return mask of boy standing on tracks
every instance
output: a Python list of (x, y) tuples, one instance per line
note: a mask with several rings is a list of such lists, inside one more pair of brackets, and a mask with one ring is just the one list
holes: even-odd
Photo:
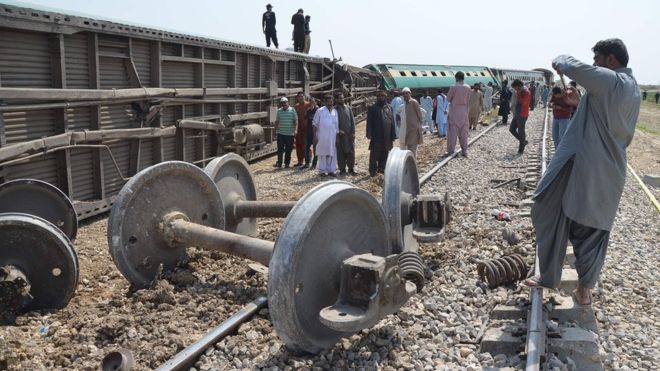
[(468, 110), (468, 106), (470, 94), (470, 86), (464, 83), (464, 73), (460, 71), (455, 74), (456, 84), (450, 87), (447, 97), (449, 103), (447, 145), (447, 152), (444, 156), (450, 156), (455, 152), (456, 138), (458, 135), (463, 157), (467, 157), (468, 141), (468, 129), (469, 123)]
[(512, 86), (516, 93), (516, 99), (517, 97), (514, 113), (514, 117), (511, 122), (510, 129), (511, 134), (519, 141), (518, 154), (522, 154), (527, 143), (525, 129), (526, 123), (529, 113), (532, 96), (531, 92), (526, 88), (521, 80), (517, 79), (513, 81)]
[(577, 82), (586, 89), (571, 123), (533, 196), (532, 221), (536, 231), (540, 276), (525, 281), (526, 285), (555, 288), (559, 285), (568, 238), (572, 243), (576, 259), (575, 266), (579, 277), (577, 290), (572, 294), (578, 305), (591, 305), (591, 290), (597, 282), (605, 259), (609, 237), (625, 182), (626, 174), (626, 147), (631, 143), (640, 109), (640, 91), (631, 69), (627, 68), (629, 58), (626, 47), (620, 39), (606, 39), (598, 42), (592, 49), (594, 65), (585, 64), (567, 55), (562, 55), (554, 59), (552, 66), (560, 75), (564, 74)]

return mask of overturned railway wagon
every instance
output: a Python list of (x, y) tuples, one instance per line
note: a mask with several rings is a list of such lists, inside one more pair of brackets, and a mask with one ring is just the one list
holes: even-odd
[(329, 59), (72, 15), (0, 4), (0, 183), (19, 178), (39, 179), (57, 186), (74, 201), (78, 217), (82, 219), (108, 210), (115, 196), (130, 177), (145, 168), (162, 161), (179, 160), (203, 166), (216, 156), (234, 151), (249, 160), (275, 152), (273, 124), (275, 120), (278, 96), (294, 96), (299, 90), (316, 97), (339, 91), (345, 92), (358, 116), (363, 116), (378, 84), (378, 75), (368, 70), (337, 63)]

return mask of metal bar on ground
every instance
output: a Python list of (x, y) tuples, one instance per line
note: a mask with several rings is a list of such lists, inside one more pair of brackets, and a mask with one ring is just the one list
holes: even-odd
[(660, 211), (660, 204), (644, 183), (639, 177), (634, 170), (628, 163), (627, 166), (628, 169), (637, 181), (644, 192), (649, 198), (657, 210), (659, 213)]
[(171, 221), (167, 226), (166, 233), (172, 233), (172, 237), (178, 242), (182, 242), (188, 246), (194, 246), (210, 250), (215, 250), (235, 256), (252, 260), (268, 266), (272, 254), (274, 249), (274, 242), (259, 239), (225, 231), (186, 221), (182, 219)]
[(187, 366), (191, 363), (210, 346), (216, 343), (222, 338), (226, 336), (236, 329), (240, 324), (246, 321), (250, 318), (267, 304), (267, 298), (264, 296), (260, 296), (253, 301), (242, 308), (218, 326), (213, 329), (205, 336), (201, 339), (187, 347), (155, 370), (160, 371), (171, 371), (180, 370)]
[(282, 218), (286, 217), (295, 205), (296, 201), (246, 201), (238, 200), (235, 205), (235, 217), (238, 218), (255, 217), (264, 218), (271, 217)]
[[(545, 323), (543, 319), (543, 288), (533, 288), (530, 294), (531, 308), (528, 317), (527, 341), (526, 346), (527, 355), (525, 371), (536, 371), (540, 370), (541, 357), (545, 352)], [(546, 150), (546, 142), (548, 127), (548, 108), (546, 108), (544, 118), (544, 126), (542, 138), (541, 157), (541, 177), (545, 174), (547, 161)], [(539, 277), (540, 273), (538, 254), (538, 245), (535, 254), (535, 270), (534, 275)]]
[[(456, 150), (455, 152), (440, 162), (420, 178), (419, 181), (420, 186), (427, 182), (437, 171), (446, 165), (449, 161), (457, 156), (462, 150)], [(489, 126), (484, 130), (468, 142), (468, 146), (471, 145), (501, 122), (501, 120), (499, 120)]]

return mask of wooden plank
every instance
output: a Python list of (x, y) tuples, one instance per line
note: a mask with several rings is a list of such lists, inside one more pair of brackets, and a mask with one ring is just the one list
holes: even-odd
[[(138, 173), (141, 153), (141, 139), (130, 139), (129, 158), (128, 176), (130, 177)], [(132, 38), (129, 38), (128, 49), (129, 58), (124, 61), (125, 66), (128, 74), (128, 78), (130, 86), (135, 87), (143, 87), (133, 60)], [(133, 127), (138, 128), (142, 127), (144, 123), (144, 117), (139, 122), (133, 121)]]
[(162, 61), (174, 62), (189, 63), (194, 63), (199, 64), (204, 63), (216, 65), (235, 66), (235, 62), (231, 61), (210, 60), (206, 59), (198, 58), (183, 57), (175, 56), (161, 56)]
[[(4, 119), (4, 114), (0, 112), (0, 148), (1, 148), (6, 145), (6, 137)], [(0, 106), (2, 106), (4, 102), (0, 101)]]
[[(102, 149), (92, 149), (92, 166), (94, 197), (101, 200), (106, 198), (104, 172), (104, 167)], [(92, 32), (89, 36), (88, 45), (89, 71), (90, 80), (89, 86), (93, 89), (100, 89), (100, 83), (99, 55), (98, 50), (98, 34)], [(101, 110), (100, 105), (95, 105), (90, 107), (90, 130), (100, 130), (101, 117), (100, 119)]]
[(113, 58), (126, 59), (130, 58), (128, 55), (121, 53), (106, 51), (99, 51), (99, 52), (98, 56), (101, 57)]
[[(66, 65), (64, 39), (64, 35), (58, 34), (50, 37), (50, 47), (52, 80), (52, 84), (54, 88), (66, 89)], [(71, 168), (70, 150), (66, 149), (62, 151), (58, 151), (55, 155), (56, 161), (57, 187), (65, 193), (69, 198), (73, 199), (73, 182)], [(53, 109), (54, 119), (55, 133), (60, 134), (66, 133), (68, 129), (68, 122), (67, 113), (65, 108)]]
[[(162, 45), (160, 41), (151, 42), (150, 50), (151, 74), (151, 85), (154, 87), (161, 87), (162, 83), (162, 68), (161, 64)], [(153, 144), (152, 148), (153, 154), (153, 159), (154, 163), (159, 163), (163, 161), (164, 157), (163, 137), (153, 138)], [(154, 120), (152, 125), (162, 127), (162, 114), (158, 114), (158, 117)]]
[[(176, 159), (182, 161), (186, 161), (186, 153), (185, 149), (186, 135), (186, 128), (176, 128), (176, 143), (175, 147)], [(176, 111), (175, 114), (179, 119), (183, 119), (185, 117), (184, 112), (184, 106), (183, 105), (175, 107)]]

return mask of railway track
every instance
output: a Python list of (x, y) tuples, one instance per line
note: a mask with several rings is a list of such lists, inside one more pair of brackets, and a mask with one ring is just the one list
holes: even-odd
[[(576, 305), (568, 293), (572, 292), (577, 284), (577, 276), (574, 270), (574, 258), (572, 247), (568, 246), (560, 290), (546, 292), (539, 288), (532, 289), (527, 299), (520, 297), (517, 305), (497, 305), (491, 314), (491, 319), (494, 323), (482, 339), (481, 350), (494, 353), (516, 354), (525, 361), (525, 370), (532, 371), (564, 365), (581, 370), (603, 370), (599, 355), (598, 330), (596, 318), (591, 308)], [(542, 127), (530, 133), (529, 141), (538, 152), (530, 154), (524, 178), (525, 183), (532, 186), (520, 204), (521, 209), (528, 209), (520, 215), (529, 217), (532, 204), (531, 197), (533, 189), (545, 172), (549, 158), (553, 151), (549, 144), (548, 113), (546, 108)], [(530, 275), (539, 275), (538, 264), (534, 264), (534, 271)], [(538, 261), (534, 250), (534, 262)]]

